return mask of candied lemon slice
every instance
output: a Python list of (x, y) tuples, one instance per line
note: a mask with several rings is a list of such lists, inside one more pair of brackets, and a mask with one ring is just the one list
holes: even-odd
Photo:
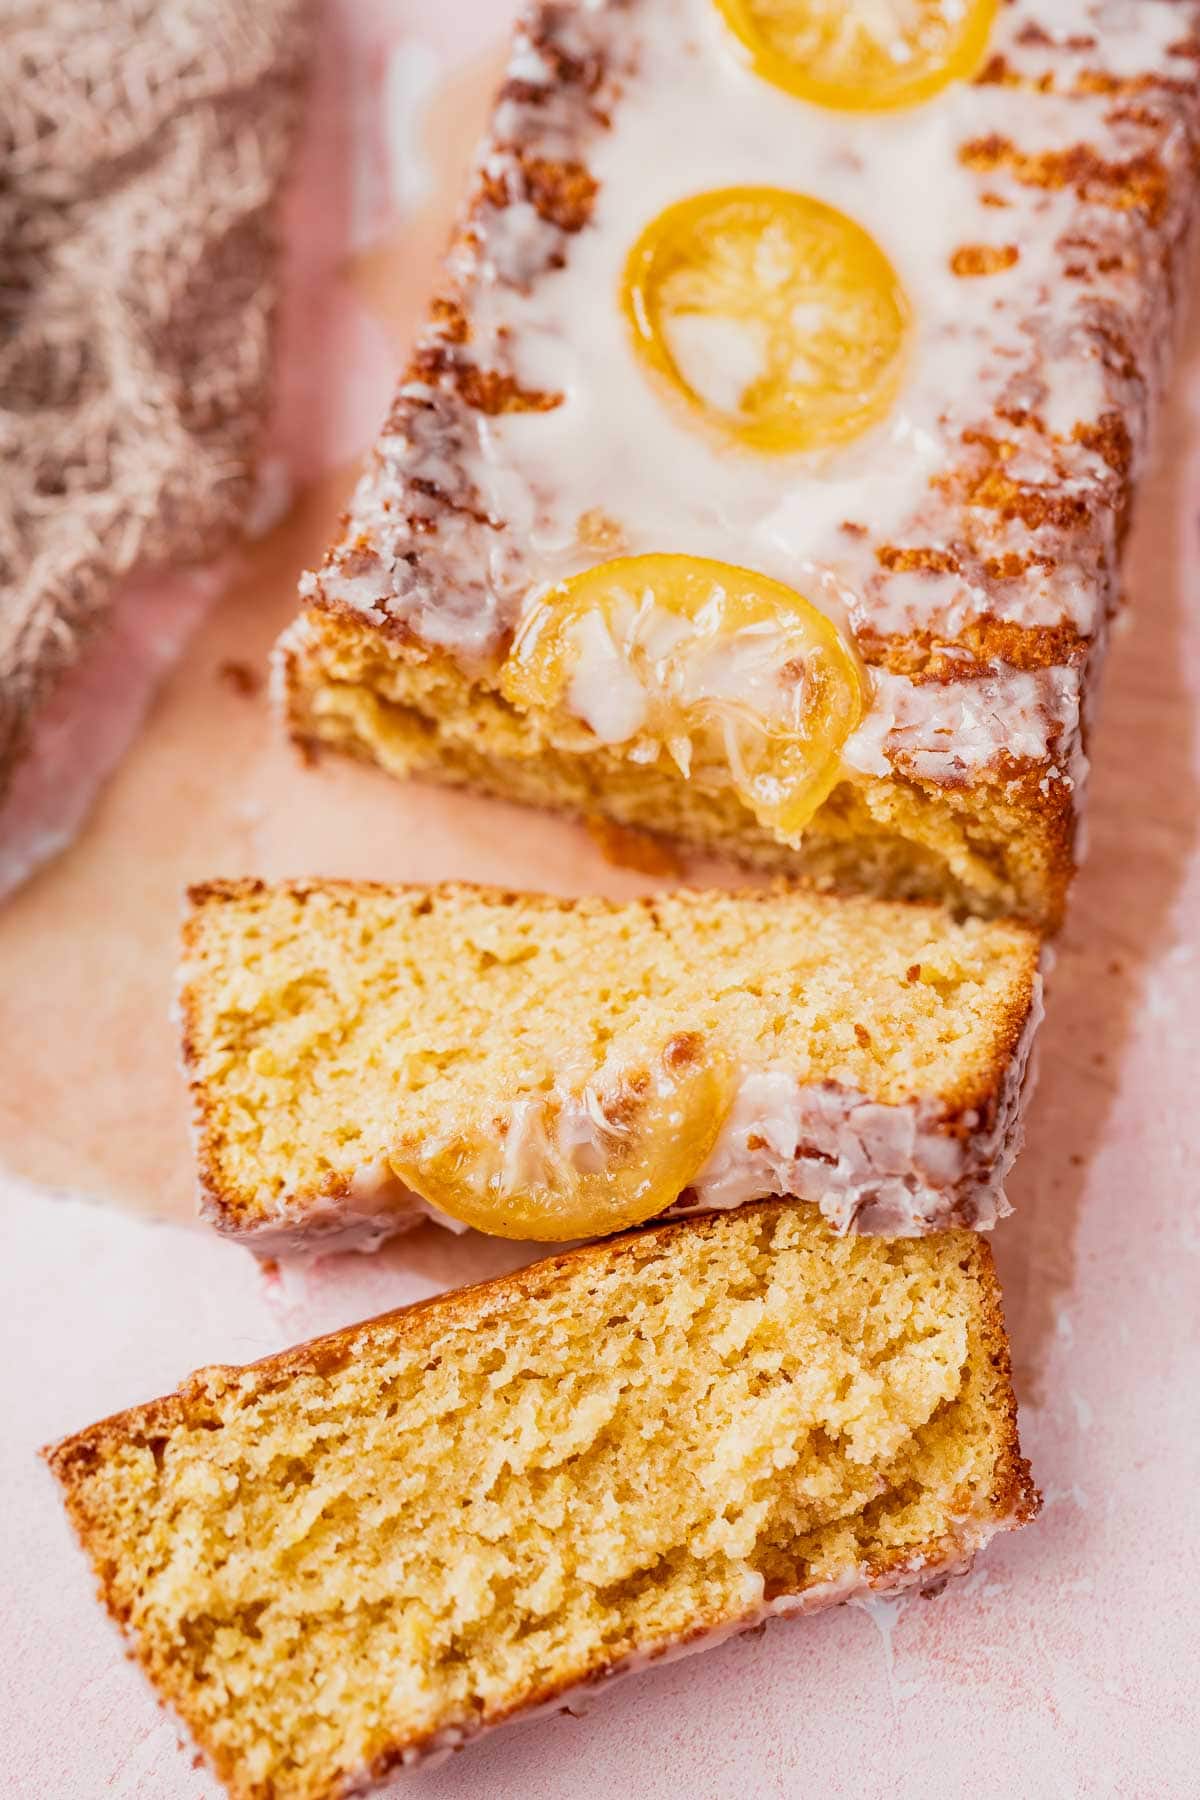
[(689, 1047), (699, 1042), (693, 1033), (679, 1034), (649, 1066), (627, 1071), (604, 1087), (598, 1077), (571, 1093), (556, 1092), (508, 1101), (486, 1135), (438, 1142), (425, 1139), (392, 1152), (388, 1159), (397, 1176), (425, 1200), (458, 1222), (501, 1237), (550, 1241), (604, 1235), (640, 1223), (669, 1207), (700, 1171), (712, 1151), (732, 1099), (733, 1082), (729, 1066), (720, 1058), (699, 1059)]
[(499, 679), (508, 701), (523, 708), (564, 709), (585, 722), (605, 742), (627, 744), (633, 760), (651, 761), (664, 749), (685, 775), (728, 778), (761, 824), (785, 840), (796, 839), (839, 778), (841, 749), (863, 715), (863, 680), (854, 655), (829, 619), (795, 590), (750, 570), (706, 559), (660, 553), (601, 563), (539, 594), (527, 612)]
[(983, 60), (997, 8), (997, 0), (715, 0), (718, 8), (750, 54), (753, 69), (763, 78), (801, 98), (829, 108), (848, 110), (883, 110), (922, 103), (954, 80), (973, 76)]
[(875, 241), (849, 217), (805, 195), (768, 187), (738, 187), (699, 194), (667, 208), (643, 232), (626, 261), (623, 300), (637, 346), (645, 361), (715, 427), (745, 446), (776, 454), (837, 445), (858, 435), (886, 413), (899, 387), (909, 318), (909, 305), (892, 266)]

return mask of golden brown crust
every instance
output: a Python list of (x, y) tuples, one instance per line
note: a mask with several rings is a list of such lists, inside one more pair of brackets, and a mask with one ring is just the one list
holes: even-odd
[[(93, 1565), (102, 1602), (131, 1641), (132, 1652), (155, 1684), (162, 1686), (162, 1671), (148, 1663), (115, 1590), (115, 1569), (104, 1561), (92, 1539), (97, 1521), (89, 1497), (86, 1478), (108, 1450), (129, 1443), (150, 1448), (230, 1386), (240, 1386), (250, 1404), (257, 1394), (286, 1386), (298, 1375), (327, 1375), (370, 1352), (376, 1334), (416, 1333), (432, 1311), (443, 1319), (485, 1330), (490, 1317), (534, 1304), (589, 1267), (605, 1268), (661, 1252), (680, 1234), (711, 1235), (724, 1229), (719, 1217), (647, 1226), (612, 1240), (553, 1256), (507, 1276), (428, 1299), (307, 1342), (243, 1367), (215, 1366), (197, 1371), (174, 1393), (110, 1416), (43, 1449), (42, 1454), (60, 1484), (70, 1520)], [(958, 1528), (924, 1544), (863, 1560), (859, 1567), (863, 1589), (885, 1587), (906, 1571), (918, 1585), (958, 1566), (994, 1531), (1024, 1524), (1036, 1515), (1041, 1501), (1019, 1443), (1016, 1406), (1000, 1291), (990, 1248), (976, 1236), (963, 1245), (962, 1267), (972, 1264), (978, 1285), (981, 1338), (996, 1378), (992, 1407), (998, 1418), (996, 1464), (985, 1511), (964, 1519)], [(713, 1632), (737, 1627), (727, 1616), (699, 1616), (687, 1636), (647, 1645), (617, 1641), (595, 1656), (509, 1698), (501, 1707), (395, 1742), (375, 1757), (360, 1778), (373, 1784), (433, 1749), (449, 1727), (458, 1742), (532, 1709), (551, 1705), (576, 1688), (605, 1681), (633, 1656), (653, 1661)], [(218, 1770), (237, 1800), (265, 1800), (262, 1788), (240, 1782), (236, 1770), (227, 1764)], [(204, 1749), (203, 1721), (190, 1716), (187, 1692), (179, 1686), (169, 1697)], [(767, 1222), (788, 1203), (770, 1199), (745, 1210)], [(341, 1777), (326, 1790), (330, 1800), (349, 1790)]]
[[(897, 564), (963, 575), (964, 591), (976, 597), (962, 627), (960, 646), (982, 669), (989, 663), (1021, 670), (1069, 664), (1083, 656), (1095, 636), (1066, 622), (1018, 625), (987, 604), (1036, 560), (1048, 573), (1055, 565), (1041, 536), (1035, 552), (989, 554), (990, 526), (978, 529), (973, 509), (1020, 521), (1034, 533), (1048, 526), (1069, 534), (1090, 530), (1111, 506), (1125, 523), (1131, 503), (1132, 474), (1128, 425), (1118, 411), (1105, 415), (1125, 440), (1120, 457), (1105, 457), (1114, 480), (1092, 484), (1085, 498), (1066, 453), (1086, 436), (1057, 441), (1034, 413), (1004, 411), (1015, 436), (1032, 431), (1056, 475), (1035, 483), (971, 479), (971, 453), (979, 433), (965, 435), (966, 466), (947, 471), (940, 484), (965, 506), (954, 532), (938, 529), (933, 543), (912, 552), (940, 560)], [(1032, 80), (996, 54), (977, 78), (980, 85), (1014, 85), (1036, 92), (1119, 98), (1104, 124), (1141, 132), (1149, 146), (1108, 158), (1085, 140), (1051, 151), (1029, 152), (997, 132), (966, 141), (958, 152), (965, 169), (1046, 191), (1071, 191), (1080, 205), (1081, 229), (1063, 244), (1073, 251), (1064, 278), (1083, 282), (1125, 266), (1124, 253), (1090, 222), (1089, 207), (1139, 214), (1163, 234), (1161, 255), (1172, 278), (1180, 249), (1177, 230), (1165, 219), (1173, 178), (1157, 148), (1179, 124), (1195, 133), (1191, 83), (1162, 69), (1128, 77), (1087, 69), (1062, 90), (1050, 65)], [(515, 198), (511, 189), (485, 168), (464, 200), (442, 290), (432, 303), (407, 378), (455, 388), (471, 408), (494, 412), (493, 393), (512, 394), (511, 373), (478, 367), (471, 361), (473, 252), (487, 242), (489, 221)], [(528, 39), (552, 71), (546, 86), (508, 80), (497, 98), (527, 108), (526, 128), (538, 134), (540, 113), (551, 94), (566, 102), (582, 149), (590, 132), (609, 123), (598, 95), (608, 81), (619, 93), (622, 71), (610, 67), (611, 50), (601, 48), (582, 62), (564, 53), (559, 34), (566, 16), (559, 7), (533, 7), (524, 22)], [(568, 239), (591, 220), (598, 185), (581, 159), (541, 155), (501, 135), (495, 146), (514, 159), (521, 197)], [(867, 620), (854, 626), (860, 649), (869, 663), (930, 679), (946, 679), (952, 639), (935, 645), (932, 665), (928, 633), (919, 628), (881, 632)], [(1012, 267), (1020, 260), (1020, 245), (962, 244), (950, 259), (955, 274), (970, 280)], [(1142, 383), (1146, 357), (1119, 341), (1109, 346), (1122, 380)], [(361, 573), (370, 563), (345, 564), (346, 550), (371, 557), (367, 539), (332, 547), (324, 563)], [(1052, 53), (1062, 49), (1051, 35), (1030, 24), (1017, 34), (1017, 43)], [(412, 416), (413, 396), (401, 394), (388, 420), (388, 432), (403, 433)], [(383, 592), (372, 620), (382, 638), (406, 632), (386, 609)], [(421, 491), (452, 512), (472, 508), (443, 489)], [(423, 503), (405, 516), (418, 536), (432, 528)], [(319, 586), (310, 603), (318, 611), (337, 611), (338, 601)], [(1170, 46), (1171, 56), (1195, 55), (1188, 39)], [(542, 407), (555, 404), (559, 395), (533, 395), (527, 402)], [(1093, 320), (1091, 327), (1102, 340), (1108, 329)], [(1002, 206), (1002, 194), (983, 195)]]
[[(1057, 82), (1052, 71), (1044, 71), (1037, 75), (1023, 74), (1001, 53), (992, 54), (974, 79), (974, 85), (1017, 87), (1040, 93), (1066, 93), (1078, 96), (1095, 95), (1132, 98), (1152, 93), (1190, 95), (1191, 85), (1183, 79), (1149, 71), (1126, 77), (1095, 69), (1082, 71), (1067, 88)], [(1016, 41), (1022, 45), (1054, 50), (1056, 40), (1040, 25), (1030, 21), (1018, 34)], [(1182, 38), (1170, 47), (1172, 55), (1200, 60), (1200, 49), (1194, 39)], [(1096, 41), (1090, 37), (1079, 48), (1095, 51)]]
[(1045, 150), (1029, 153), (997, 133), (964, 143), (959, 158), (971, 170), (986, 172), (1006, 169), (1018, 183), (1051, 191), (1070, 188), (1081, 202), (1095, 202), (1121, 210), (1142, 210), (1153, 224), (1160, 220), (1166, 203), (1169, 182), (1160, 157), (1151, 152), (1142, 152), (1119, 161), (1104, 158), (1090, 145), (1081, 142), (1062, 150)]
[[(1024, 627), (986, 615), (967, 620), (953, 640), (932, 629), (883, 636), (869, 625), (862, 626), (856, 641), (867, 666), (906, 676), (919, 685), (943, 684), (990, 676), (998, 663), (1023, 673), (1058, 666), (1073, 667), (1085, 660), (1090, 646), (1070, 625)], [(926, 548), (885, 546), (877, 553), (889, 569), (899, 571), (927, 568), (951, 553)], [(1017, 579), (1024, 570), (1015, 568), (996, 569), (995, 579)]]

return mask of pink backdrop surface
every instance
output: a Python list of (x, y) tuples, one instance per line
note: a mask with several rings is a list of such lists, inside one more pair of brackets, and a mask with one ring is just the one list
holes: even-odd
[[(332, 768), (304, 774), (276, 741), (261, 700), (219, 677), (231, 660), (257, 678), (274, 629), (287, 618), (296, 569), (318, 552), (345, 488), (345, 467), (370, 439), (422, 296), (489, 81), (501, 9), (466, 1), (344, 0), (327, 14), (305, 153), (291, 204), (288, 300), (275, 454), (288, 460), (295, 501), (203, 625), (79, 841), (0, 911), (0, 1305), (4, 1522), (0, 1789), (23, 1800), (205, 1800), (219, 1791), (120, 1651), (35, 1451), (46, 1440), (170, 1387), (203, 1362), (236, 1362), (522, 1259), (523, 1249), (422, 1230), (371, 1259), (329, 1258), (272, 1274), (190, 1223), (190, 1174), (168, 1012), (178, 891), (186, 879), (247, 872), (494, 877), (563, 891), (644, 889), (573, 827)], [(1043, 1517), (934, 1599), (872, 1604), (791, 1623), (627, 1682), (588, 1712), (503, 1732), (404, 1785), (427, 1800), (660, 1800), (813, 1794), (929, 1800), (1023, 1796), (1189, 1797), (1197, 1792), (1196, 1494), (1200, 1491), (1200, 1106), (1200, 865), (1196, 807), (1200, 784), (1200, 334), (1193, 332), (1163, 425), (1129, 568), (1130, 607), (1112, 652), (1094, 761), (1089, 856), (1058, 951), (1028, 1146), (1009, 1190), (1018, 1212), (997, 1233), (1027, 1449), (1046, 1497)]]

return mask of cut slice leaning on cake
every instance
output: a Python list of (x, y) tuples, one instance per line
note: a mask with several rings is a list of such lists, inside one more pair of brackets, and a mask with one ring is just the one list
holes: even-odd
[(344, 1800), (515, 1715), (567, 1706), (606, 1679), (749, 1628), (768, 1617), (898, 1588), (937, 1585), (995, 1536), (1032, 1518), (1039, 1502), (1018, 1444), (1007, 1344), (989, 1247), (970, 1232), (906, 1243), (832, 1236), (811, 1208), (776, 1202), (631, 1233), (338, 1333), (251, 1367), (201, 1370), (176, 1393), (83, 1430), (47, 1453), (107, 1604), (151, 1681), (189, 1728), (236, 1800)]
[(784, 885), (745, 894), (688, 890), (626, 903), (517, 894), (456, 884), (429, 888), (313, 881), (268, 885), (247, 879), (191, 889), (180, 991), (184, 1057), (191, 1088), (204, 1211), (218, 1229), (268, 1254), (298, 1248), (369, 1248), (425, 1216), (507, 1237), (562, 1241), (611, 1233), (668, 1211), (728, 1208), (778, 1192), (815, 1203), (834, 1227), (905, 1236), (958, 1226), (989, 1228), (1006, 1209), (1002, 1183), (1020, 1144), (1032, 1043), (1042, 1008), (1038, 936), (1018, 923), (954, 919), (937, 907), (839, 896)]

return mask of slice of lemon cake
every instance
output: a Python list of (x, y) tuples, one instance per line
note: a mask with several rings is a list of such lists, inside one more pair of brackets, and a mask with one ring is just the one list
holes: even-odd
[(987, 1228), (1006, 1208), (1001, 1185), (1020, 1142), (1031, 1045), (1041, 1011), (1038, 938), (1026, 927), (993, 921), (955, 921), (935, 907), (782, 888), (742, 894), (682, 890), (646, 901), (569, 900), (461, 886), (391, 888), (357, 883), (241, 881), (193, 888), (184, 933), (181, 1011), (205, 1212), (217, 1227), (270, 1254), (294, 1248), (370, 1247), (429, 1212), (442, 1221), (511, 1237), (562, 1241), (612, 1232), (671, 1209), (725, 1208), (777, 1192), (815, 1202), (835, 1226), (904, 1236), (961, 1224)]
[(176, 1709), (236, 1800), (341, 1800), (521, 1712), (563, 1706), (603, 1680), (781, 1615), (904, 1586), (929, 1586), (962, 1567), (992, 1536), (1031, 1519), (1039, 1503), (1019, 1447), (999, 1292), (986, 1243), (970, 1232), (911, 1242), (832, 1237), (811, 1209), (777, 1201), (614, 1239), (329, 1336), (249, 1367), (201, 1370), (176, 1393), (106, 1420), (46, 1452), (109, 1608), (160, 1695)]
[(894, 895), (935, 895), (1056, 925), (1071, 872), (1085, 767), (1083, 720), (1118, 590), (1119, 558), (1183, 276), (1181, 255), (1197, 205), (1200, 0), (1026, 0), (832, 6), (825, 0), (598, 0), (533, 7), (518, 36), (444, 282), (345, 523), (277, 657), (280, 700), (298, 742), (350, 751), (387, 767), (650, 828), (760, 864)]

